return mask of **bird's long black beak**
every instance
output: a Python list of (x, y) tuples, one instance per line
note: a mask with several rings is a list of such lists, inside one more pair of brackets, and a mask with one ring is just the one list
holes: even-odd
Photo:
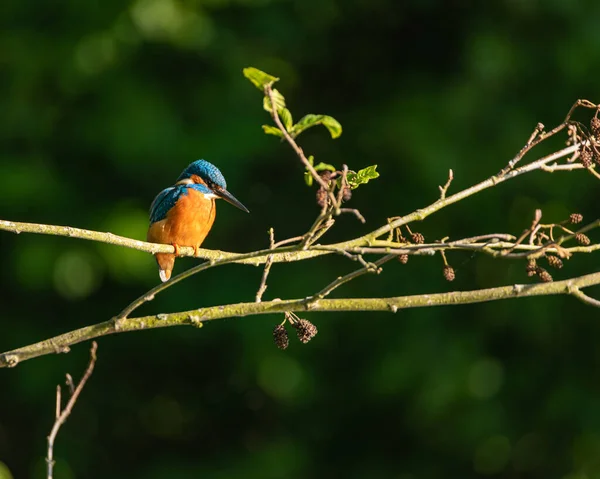
[(223, 199), (245, 212), (249, 213), (249, 210), (238, 200), (234, 197), (231, 193), (224, 189), (218, 189), (220, 190), (215, 190), (215, 193)]

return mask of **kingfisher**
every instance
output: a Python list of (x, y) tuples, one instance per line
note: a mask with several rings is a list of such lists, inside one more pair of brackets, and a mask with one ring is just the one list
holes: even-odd
[(175, 248), (174, 254), (160, 253), (155, 254), (159, 269), (160, 279), (164, 282), (170, 279), (174, 265), (175, 259), (179, 254), (179, 246), (185, 246), (194, 247), (196, 256), (200, 246), (208, 234), (214, 222), (216, 214), (215, 200), (221, 198), (240, 209), (249, 213), (248, 209), (230, 193), (227, 191), (225, 178), (217, 167), (207, 161), (201, 159), (191, 163), (181, 174), (174, 185), (161, 191), (153, 201), (150, 207), (150, 224), (146, 240), (153, 243), (170, 244)]

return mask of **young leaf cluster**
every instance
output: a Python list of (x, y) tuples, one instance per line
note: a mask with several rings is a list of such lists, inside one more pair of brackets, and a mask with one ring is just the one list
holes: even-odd
[[(263, 104), (263, 109), (271, 114), (274, 106), (287, 134), (293, 139), (297, 138), (301, 133), (314, 126), (321, 125), (327, 129), (333, 139), (339, 138), (342, 132), (342, 125), (332, 116), (320, 114), (307, 114), (294, 124), (292, 114), (286, 105), (285, 97), (277, 90), (272, 88), (275, 82), (279, 81), (279, 78), (252, 67), (248, 67), (243, 70), (244, 76), (248, 79), (260, 90), (264, 93)], [(357, 171), (348, 170), (347, 182), (351, 189), (355, 189), (380, 175), (376, 170), (377, 164)], [(335, 172), (339, 169), (330, 164), (321, 162), (315, 165), (313, 156), (309, 156), (308, 161), (317, 173), (325, 171)], [(266, 124), (261, 127), (266, 134), (284, 138), (284, 132), (276, 126)], [(304, 174), (305, 181), (308, 186), (312, 186), (314, 178), (308, 170)], [(271, 88), (271, 95), (267, 95), (267, 88)]]

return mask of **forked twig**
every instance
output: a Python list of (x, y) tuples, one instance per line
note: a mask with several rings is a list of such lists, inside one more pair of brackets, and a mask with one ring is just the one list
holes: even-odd
[(97, 343), (93, 340), (90, 351), (90, 360), (87, 368), (82, 378), (77, 386), (73, 388), (73, 381), (70, 375), (67, 373), (67, 384), (71, 392), (71, 395), (64, 409), (61, 410), (61, 389), (60, 385), (57, 386), (56, 399), (55, 421), (47, 440), (47, 454), (46, 458), (47, 470), (47, 479), (53, 479), (54, 457), (54, 445), (56, 437), (62, 425), (64, 424), (71, 413), (76, 402), (80, 394), (93, 371), (96, 361)]

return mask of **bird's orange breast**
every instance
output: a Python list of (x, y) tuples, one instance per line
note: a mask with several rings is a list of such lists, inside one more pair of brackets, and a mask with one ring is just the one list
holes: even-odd
[(167, 214), (166, 218), (151, 225), (148, 232), (148, 241), (157, 243), (170, 244), (176, 244), (180, 246), (199, 246), (207, 236), (214, 222), (216, 215), (215, 199), (206, 198), (204, 194), (190, 188), (187, 193), (181, 196), (173, 208)]

